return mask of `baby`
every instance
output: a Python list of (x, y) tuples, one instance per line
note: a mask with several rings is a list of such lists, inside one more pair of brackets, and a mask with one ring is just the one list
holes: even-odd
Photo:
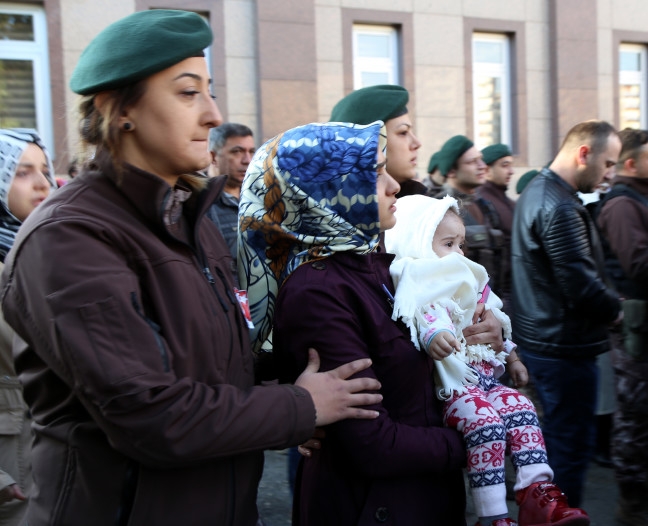
[[(396, 254), (390, 269), (396, 288), (393, 319), (401, 318), (410, 329), (413, 343), (434, 359), (437, 396), (444, 401), (444, 422), (464, 435), (468, 456), (467, 470), (474, 504), (479, 520), (476, 526), (502, 526), (589, 525), (589, 518), (584, 510), (568, 507), (566, 497), (552, 481), (553, 472), (548, 464), (544, 441), (533, 404), (527, 397), (498, 381), (506, 366), (515, 386), (523, 386), (529, 381), (526, 369), (515, 353), (515, 345), (510, 341), (511, 329), (510, 319), (501, 311), (502, 301), (488, 288), (488, 276), (484, 268), (463, 256), (465, 229), (456, 200), (449, 196), (439, 199), (417, 195), (400, 198), (397, 203), (396, 226), (385, 232), (385, 245), (388, 252)], [(466, 345), (462, 332), (465, 327), (475, 322), (484, 309), (490, 310), (502, 324), (505, 340), (504, 350), (498, 353), (489, 345)], [(518, 523), (510, 518), (506, 502), (505, 453), (509, 453), (516, 470), (516, 501), (520, 505)]]

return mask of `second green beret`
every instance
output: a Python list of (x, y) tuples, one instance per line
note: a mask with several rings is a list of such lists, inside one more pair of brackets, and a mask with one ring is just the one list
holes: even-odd
[(395, 85), (376, 85), (359, 89), (352, 92), (338, 102), (333, 109), (330, 120), (332, 122), (347, 122), (364, 125), (380, 120), (384, 122), (390, 119), (403, 115), (408, 111), (406, 107), (409, 100), (408, 91), (403, 87)]
[(71, 77), (70, 86), (75, 93), (85, 95), (118, 88), (131, 84), (174, 65), (190, 57), (201, 55), (203, 49), (210, 45), (213, 37), (211, 30), (207, 24), (198, 14), (188, 11), (156, 9), (136, 12), (111, 24), (98, 34), (83, 51)]
[(508, 146), (504, 144), (498, 143), (486, 147), (481, 151), (485, 164), (490, 165), (496, 161), (504, 157), (512, 156), (512, 152)]
[(462, 135), (456, 135), (446, 141), (439, 152), (437, 152), (437, 165), (442, 175), (446, 176), (460, 157), (470, 148), (474, 146), (474, 143), (466, 137)]
[(518, 194), (521, 194), (531, 180), (537, 176), (540, 172), (535, 169), (528, 171), (521, 176), (516, 185), (516, 190)]
[(427, 172), (429, 174), (431, 174), (435, 172), (438, 168), (438, 163), (439, 153), (441, 152), (435, 152), (431, 157), (429, 161)]

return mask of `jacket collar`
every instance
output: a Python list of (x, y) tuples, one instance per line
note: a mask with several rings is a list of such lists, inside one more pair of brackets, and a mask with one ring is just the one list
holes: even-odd
[(612, 186), (619, 184), (623, 184), (628, 186), (632, 188), (643, 195), (648, 196), (648, 179), (641, 178), (628, 176), (618, 175), (618, 173), (612, 182)]
[(359, 254), (351, 252), (340, 252), (328, 257), (335, 258), (336, 262), (355, 271), (369, 273), (381, 272), (384, 268), (388, 269), (395, 256), (394, 254), (387, 253), (382, 250), (378, 249), (370, 253), (364, 254)]
[(547, 167), (543, 167), (540, 173), (541, 174), (562, 187), (572, 195), (580, 202), (578, 198), (578, 191), (574, 188), (555, 172)]
[(482, 188), (486, 188), (490, 189), (495, 192), (505, 195), (507, 190), (507, 186), (501, 185), (499, 185), (493, 182), (494, 181), (486, 180)]
[[(170, 233), (164, 219), (166, 211), (174, 194), (174, 190), (160, 177), (130, 165), (126, 164), (120, 174), (116, 171), (114, 167), (104, 172), (105, 176), (112, 181), (116, 187), (139, 213), (158, 228), (162, 229)], [(180, 180), (175, 187), (192, 193), (182, 206), (185, 210), (185, 216), (191, 219), (192, 228), (203, 215), (219, 194), (224, 186), (224, 180), (211, 180), (208, 183), (206, 188), (200, 191), (194, 190)]]

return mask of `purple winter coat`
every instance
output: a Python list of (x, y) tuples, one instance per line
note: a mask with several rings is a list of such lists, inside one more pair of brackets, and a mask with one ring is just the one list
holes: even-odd
[(414, 348), (407, 328), (391, 320), (392, 308), (383, 284), (394, 294), (388, 267), (394, 255), (377, 253), (366, 255), (339, 253), (328, 258), (304, 264), (292, 273), (279, 292), (274, 323), (274, 349), (285, 380), (293, 381), (307, 364), (307, 349), (312, 346), (320, 352), (321, 370), (329, 370), (355, 359), (370, 357), (374, 365), (361, 375), (377, 378), (382, 383), (383, 404), (371, 407), (381, 414), (376, 420), (347, 420), (328, 426), (321, 451), (315, 452), (312, 458), (303, 460), (296, 489), (293, 524), (297, 526), (364, 525), (450, 526), (465, 525), (465, 493), (461, 468), (465, 465), (466, 455), (462, 437), (457, 431), (443, 427), (441, 403), (435, 398), (432, 360)]

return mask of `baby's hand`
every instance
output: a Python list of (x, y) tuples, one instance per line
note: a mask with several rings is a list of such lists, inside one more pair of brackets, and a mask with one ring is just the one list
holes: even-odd
[(459, 342), (451, 332), (443, 330), (437, 333), (430, 342), (426, 351), (430, 357), (436, 360), (441, 360), (451, 354), (456, 350), (459, 351), (461, 348)]
[(507, 364), (508, 373), (512, 380), (514, 385), (514, 387), (518, 388), (527, 385), (529, 378), (527, 369), (523, 363), (518, 359), (517, 359)]

